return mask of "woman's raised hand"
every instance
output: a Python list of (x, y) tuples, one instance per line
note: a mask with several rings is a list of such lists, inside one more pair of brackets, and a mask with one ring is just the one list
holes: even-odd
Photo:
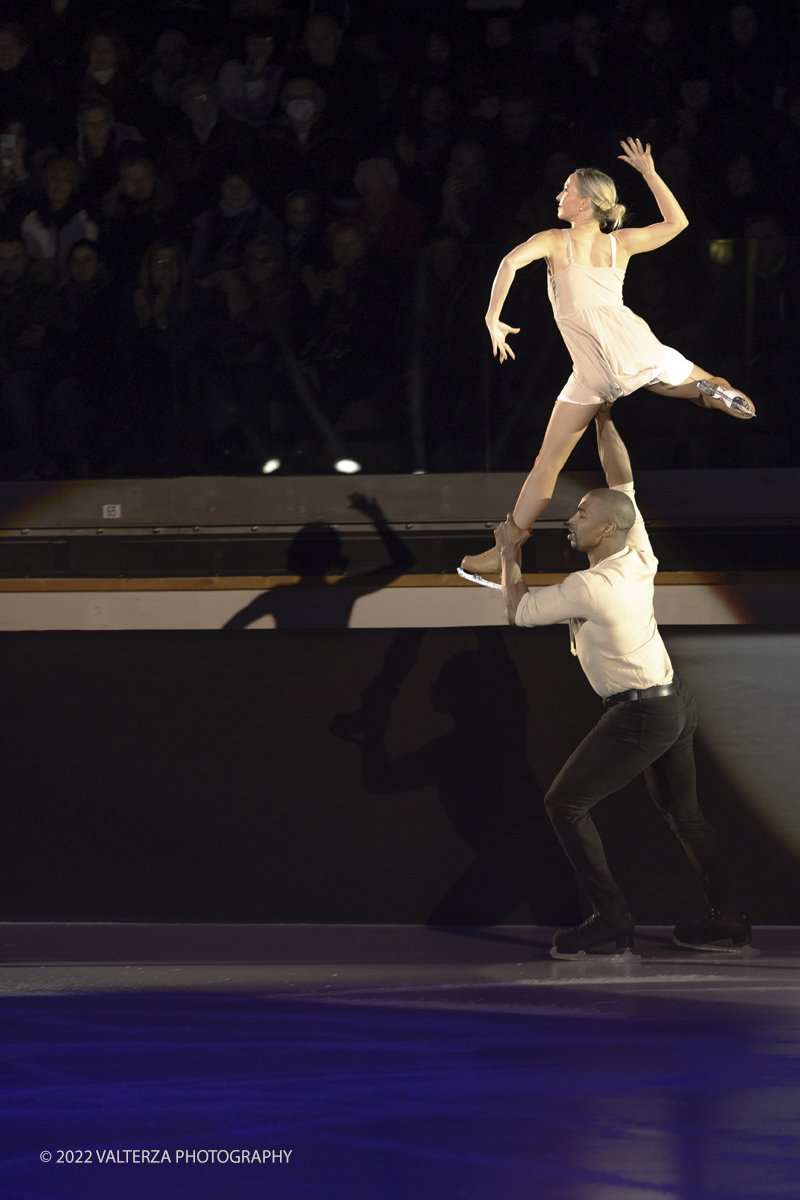
[(650, 144), (646, 144), (644, 149), (640, 140), (630, 137), (620, 142), (625, 152), (618, 158), (625, 162), (644, 175), (655, 171)]
[(508, 334), (521, 332), (519, 328), (512, 327), (498, 320), (494, 322), (486, 322), (492, 340), (493, 356), (498, 357), (501, 363), (505, 361), (507, 357), (514, 359), (515, 355), (505, 341)]

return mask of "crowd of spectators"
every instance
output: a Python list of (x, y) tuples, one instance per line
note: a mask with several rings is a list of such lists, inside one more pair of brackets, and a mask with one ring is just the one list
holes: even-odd
[[(522, 326), (516, 363), (493, 365), (482, 319), (496, 262), (509, 247), (556, 222), (555, 195), (576, 166), (594, 164), (613, 173), (636, 224), (659, 218), (640, 178), (616, 161), (619, 137), (632, 134), (652, 143), (657, 166), (686, 209), (691, 227), (676, 243), (630, 268), (629, 302), (665, 341), (716, 372), (735, 375), (758, 401), (759, 433), (746, 452), (762, 466), (796, 461), (799, 428), (788, 392), (800, 368), (796, 225), (800, 190), (800, 3), (675, 6), (620, 0), (584, 6), (546, 0), (499, 5), (486, 0), (119, 0), (0, 0), (0, 478), (26, 480), (135, 475), (257, 473), (267, 461), (288, 472), (327, 471), (342, 448), (373, 471), (515, 469), (528, 465), (569, 364), (550, 319), (540, 264), (521, 274), (508, 303), (509, 320)], [(644, 398), (632, 437), (647, 467), (735, 465), (742, 444), (696, 422), (708, 417)]]

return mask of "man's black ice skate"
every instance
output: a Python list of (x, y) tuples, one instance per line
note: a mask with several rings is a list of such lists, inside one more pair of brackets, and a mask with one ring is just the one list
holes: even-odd
[(630, 950), (633, 946), (635, 926), (630, 914), (626, 913), (618, 919), (604, 918), (600, 913), (595, 912), (578, 926), (559, 931), (554, 935), (551, 956), (555, 958), (575, 957), (584, 953), (589, 949), (613, 942), (618, 951)]
[(709, 905), (703, 917), (681, 923), (675, 927), (673, 940), (679, 945), (701, 950), (729, 952), (741, 950), (751, 945), (751, 926), (749, 920), (745, 917), (731, 904), (719, 908)]
[(711, 397), (722, 400), (726, 407), (732, 411), (746, 417), (752, 417), (756, 416), (754, 408), (746, 397), (738, 393), (732, 388), (719, 385), (708, 379), (694, 381), (699, 391)]

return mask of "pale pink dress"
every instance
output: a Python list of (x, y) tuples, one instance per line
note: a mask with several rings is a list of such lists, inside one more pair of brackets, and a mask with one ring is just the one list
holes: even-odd
[(578, 404), (596, 404), (615, 399), (654, 382), (662, 382), (675, 387), (689, 376), (693, 364), (678, 352), (660, 343), (646, 323), (623, 304), (622, 293), (625, 271), (615, 265), (617, 245), (613, 234), (609, 235), (611, 262), (606, 268), (574, 263), (569, 231), (564, 229), (568, 266), (555, 274), (548, 259), (548, 291), (556, 322), (572, 358), (574, 371), (557, 399)]

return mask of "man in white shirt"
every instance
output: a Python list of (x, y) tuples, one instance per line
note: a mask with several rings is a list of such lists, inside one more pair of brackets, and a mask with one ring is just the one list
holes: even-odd
[(634, 924), (623, 895), (613, 879), (590, 810), (600, 800), (644, 772), (650, 794), (681, 843), (703, 883), (709, 906), (703, 918), (676, 926), (674, 939), (680, 944), (709, 949), (730, 949), (750, 943), (750, 926), (736, 905), (718, 839), (697, 803), (692, 742), (697, 722), (695, 703), (687, 685), (674, 672), (656, 623), (653, 609), (654, 579), (658, 564), (635, 502), (630, 459), (606, 408), (597, 414), (598, 447), (608, 486), (585, 495), (568, 524), (570, 545), (588, 554), (589, 569), (570, 574), (560, 585), (529, 591), (520, 574), (520, 532), (510, 519), (494, 532), (501, 550), (503, 595), (508, 621), (526, 627), (569, 621), (571, 646), (595, 691), (603, 698), (605, 713), (562, 768), (544, 800), (556, 832), (593, 905), (593, 914), (577, 928), (560, 931), (554, 936), (552, 954), (559, 958), (614, 941), (618, 950), (633, 945)]

